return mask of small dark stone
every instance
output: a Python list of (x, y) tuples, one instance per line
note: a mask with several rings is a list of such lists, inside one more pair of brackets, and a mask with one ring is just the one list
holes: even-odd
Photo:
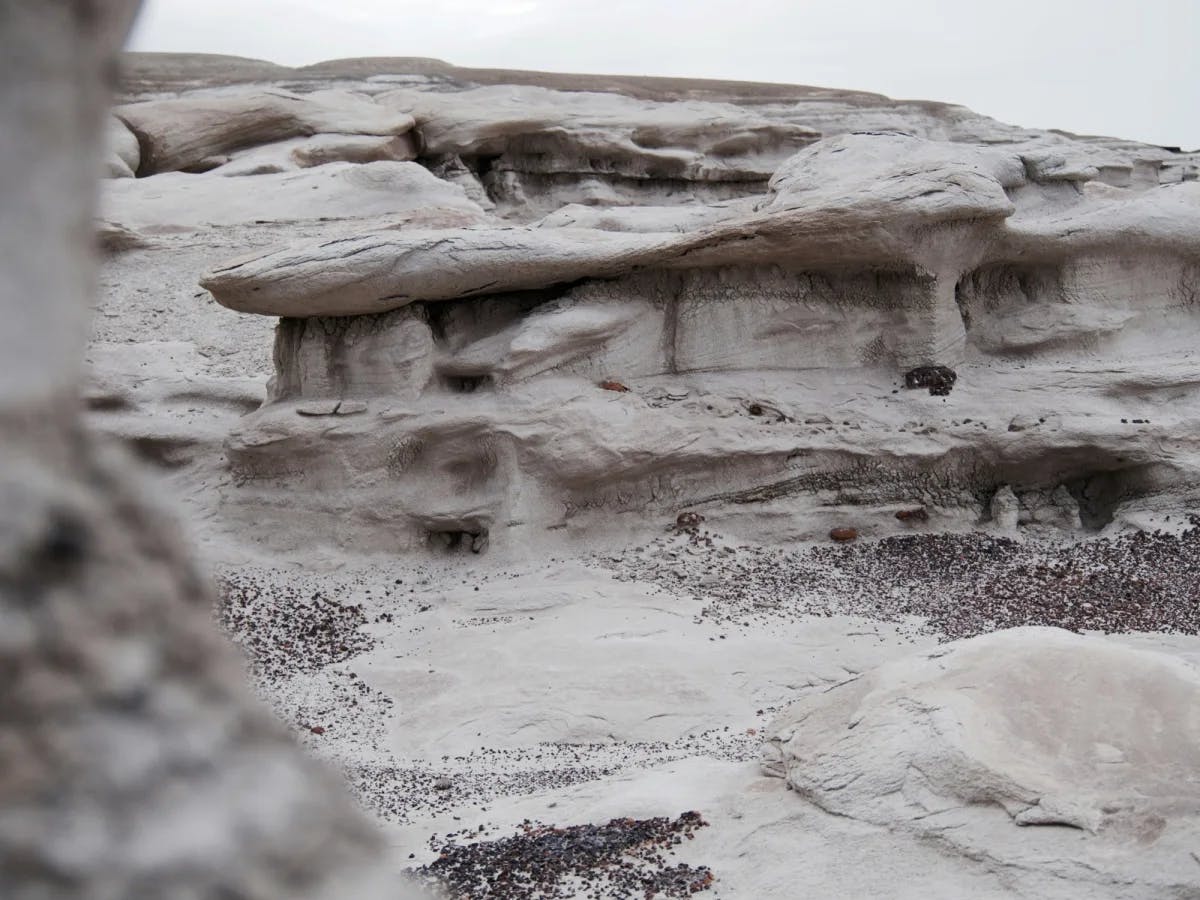
[(905, 386), (909, 389), (928, 388), (930, 394), (936, 396), (944, 396), (950, 393), (957, 380), (957, 373), (948, 367), (939, 365), (917, 367), (905, 373)]

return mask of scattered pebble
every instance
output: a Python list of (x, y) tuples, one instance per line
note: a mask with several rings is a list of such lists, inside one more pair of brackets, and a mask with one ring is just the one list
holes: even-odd
[(937, 365), (935, 366), (923, 366), (915, 368), (905, 373), (905, 387), (909, 389), (928, 388), (929, 394), (936, 396), (945, 396), (950, 394), (957, 380), (957, 375), (954, 370), (945, 366)]
[(370, 649), (375, 641), (359, 630), (367, 621), (361, 605), (341, 603), (322, 590), (308, 592), (261, 575), (250, 568), (226, 574), (218, 580), (217, 620), (226, 632), (247, 653), (254, 673), (270, 681), (302, 671), (313, 671)]

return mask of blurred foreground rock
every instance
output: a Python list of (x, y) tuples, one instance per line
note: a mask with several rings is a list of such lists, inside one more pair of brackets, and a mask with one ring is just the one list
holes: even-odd
[[(238, 657), (216, 631), (207, 586), (125, 456), (84, 431), (79, 398), (81, 363), (96, 266), (90, 240), (94, 182), (101, 169), (101, 136), (113, 55), (138, 4), (124, 0), (102, 4), (72, 0), (0, 0), (0, 299), (6, 324), (0, 335), (0, 796), (0, 894), (7, 900), (161, 898), (385, 897), (374, 863), (375, 832), (347, 799), (339, 779), (301, 752), (247, 690)], [(132, 169), (131, 147), (118, 153)]]

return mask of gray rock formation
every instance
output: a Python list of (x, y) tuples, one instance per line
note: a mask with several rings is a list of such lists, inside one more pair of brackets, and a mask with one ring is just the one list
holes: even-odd
[[(242, 898), (380, 896), (374, 830), (350, 803), (338, 778), (296, 748), (279, 723), (249, 696), (239, 660), (213, 625), (210, 593), (142, 481), (121, 453), (84, 430), (79, 409), (80, 363), (96, 264), (88, 242), (94, 182), (101, 168), (106, 73), (137, 3), (3, 0), (0, 7), (0, 298), (6, 324), (0, 342), (0, 676), (0, 893), (10, 900), (232, 897)], [(132, 169), (130, 153), (120, 146), (113, 152)]]
[[(481, 222), (484, 213), (459, 187), (440, 180), (416, 163), (384, 160), (356, 164), (341, 160), (313, 167), (292, 166), (292, 172), (280, 165), (251, 164), (248, 171), (255, 173), (251, 186), (241, 177), (203, 179), (184, 173), (167, 173), (151, 179), (124, 180), (110, 185), (106, 198), (106, 215), (128, 227), (160, 232), (196, 231), (221, 226), (353, 219), (365, 223), (374, 218), (387, 228), (409, 223), (415, 227), (461, 227)], [(289, 159), (304, 146), (293, 145), (272, 154), (285, 154)], [(236, 159), (223, 169), (239, 165)]]
[[(307, 177), (339, 179), (313, 203), (295, 175), (181, 182), (208, 222), (268, 219), (357, 212), (357, 224), (214, 266), (200, 280), (217, 302), (239, 311), (279, 317), (272, 402), (236, 428), (227, 456), (245, 489), (230, 496), (257, 509), (273, 505), (258, 486), (288, 484), (301, 467), (327, 487), (318, 503), (367, 546), (420, 544), (430, 522), (519, 523), (535, 532), (599, 509), (618, 513), (751, 503), (806, 519), (807, 535), (828, 530), (820, 508), (853, 502), (867, 520), (891, 504), (921, 502), (965, 526), (992, 520), (990, 498), (1003, 483), (1018, 492), (1021, 525), (1045, 529), (1103, 528), (1123, 505), (1197, 489), (1193, 404), (1176, 405), (1167, 423), (1146, 419), (1141, 398), (1193, 393), (1190, 369), (1200, 271), (1200, 188), (1167, 150), (1117, 141), (1086, 141), (1022, 131), (954, 109), (925, 108), (907, 133), (848, 130), (880, 112), (862, 98), (838, 126), (824, 113), (803, 125), (811, 97), (782, 112), (774, 107), (532, 87), (443, 89), (441, 82), (392, 91), (383, 77), (356, 85), (383, 108), (414, 117), (422, 154), (414, 163), (373, 162), (364, 168), (423, 165), (442, 178), (406, 176), (405, 190), (368, 204), (348, 190), (361, 164), (320, 165)], [(419, 446), (434, 469), (476, 471), (468, 501), (452, 475), (442, 493), (457, 500), (429, 511), (429, 470), (416, 479), (388, 462), (399, 447)], [(110, 217), (135, 225), (155, 205), (160, 177), (112, 185)], [(296, 416), (293, 404), (351, 398), (366, 405), (364, 419), (329, 438), (322, 422)], [(954, 394), (941, 401), (893, 387), (913, 368), (940, 365), (959, 371)], [(464, 427), (507, 463), (482, 466), (453, 452)], [(375, 498), (362, 534), (352, 527), (361, 509), (360, 489)], [(595, 386), (611, 378), (633, 390), (618, 400)], [(1156, 448), (1168, 432), (1182, 451), (1165, 458)], [(1064, 381), (1070, 401), (1038, 399)], [(653, 403), (662, 394), (694, 397), (691, 403)], [(637, 196), (608, 190), (617, 183), (637, 183)], [(714, 417), (732, 399), (743, 416)], [(587, 199), (579, 191), (603, 181), (606, 192)], [(708, 475), (716, 466), (728, 474), (718, 491)], [(714, 185), (740, 186), (717, 203)], [(537, 223), (518, 223), (547, 208), (556, 210)], [(815, 415), (834, 427), (807, 427)], [(545, 437), (567, 431), (569, 445)]]
[[(1018, 628), (951, 644), (886, 665), (791, 706), (772, 726), (764, 746), (764, 769), (783, 778), (803, 798), (835, 814), (918, 833), (924, 838), (985, 854), (1015, 870), (1018, 884), (1059, 876), (1072, 880), (1076, 891), (1089, 881), (1105, 892), (1118, 884), (1124, 897), (1193, 897), (1197, 881), (1193, 849), (1200, 824), (1200, 790), (1192, 773), (1199, 764), (1200, 726), (1190, 713), (1200, 701), (1200, 671), (1174, 657), (1048, 628)], [(1067, 825), (1018, 836), (1016, 826)]]
[(408, 133), (414, 124), (411, 116), (386, 111), (368, 99), (341, 92), (317, 92), (304, 96), (272, 90), (259, 92), (241, 92), (230, 95), (207, 95), (118, 106), (113, 113), (136, 135), (142, 150), (138, 171), (143, 175), (196, 168), (217, 168), (226, 154), (248, 147), (319, 134), (374, 135), (393, 137)]
[[(225, 624), (274, 668), (265, 690), (308, 745), (346, 768), (407, 859), (432, 862), (431, 834), (481, 835), (552, 815), (560, 823), (700, 810), (714, 823), (691, 844), (730, 896), (789, 897), (801, 883), (820, 896), (1120, 898), (1194, 895), (1194, 790), (1167, 797), (1171, 766), (1192, 767), (1193, 722), (1170, 712), (1193, 703), (1191, 669), (1106, 643), (1028, 631), (941, 651), (911, 615), (977, 632), (1012, 621), (1049, 621), (1194, 630), (1192, 595), (1163, 598), (1164, 585), (1186, 583), (1196, 539), (1122, 533), (1135, 526), (1174, 529), (1200, 496), (1200, 382), (1195, 373), (1200, 214), (1195, 155), (1129, 141), (1020, 129), (953, 106), (817, 88), (459, 69), (433, 60), (342, 60), (296, 70), (227, 57), (129, 56), (119, 112), (144, 139), (129, 176), (103, 183), (103, 294), (87, 358), (87, 419), (157, 464), (232, 585)], [(286, 653), (316, 594), (348, 601), (346, 647), (300, 668)], [(811, 804), (747, 767), (769, 711), (807, 691), (800, 708), (825, 725), (776, 739), (776, 761)], [(1195, 638), (1154, 634), (1144, 644), (1195, 658)], [(915, 649), (927, 655), (839, 684)], [(828, 548), (832, 528), (857, 540)]]
[(557, 209), (567, 200), (602, 205), (652, 202), (661, 193), (682, 192), (696, 199), (718, 200), (761, 190), (780, 163), (797, 150), (821, 136), (812, 128), (763, 116), (733, 104), (682, 100), (666, 102), (634, 99), (615, 94), (558, 91), (540, 87), (507, 85), (475, 88), (442, 95), (411, 89), (382, 93), (377, 100), (386, 107), (411, 113), (420, 124), (424, 153), (435, 159), (458, 159), (477, 175), (499, 207), (522, 219)]

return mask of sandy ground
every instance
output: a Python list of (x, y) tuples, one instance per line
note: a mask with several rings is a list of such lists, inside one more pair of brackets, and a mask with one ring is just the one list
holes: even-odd
[[(506, 564), (468, 553), (423, 566), (379, 560), (322, 574), (258, 567), (231, 568), (224, 590), (226, 623), (256, 661), (261, 692), (312, 751), (341, 767), (366, 806), (379, 814), (399, 871), (434, 863), (449, 845), (499, 841), (532, 822), (564, 826), (700, 812), (707, 824), (663, 862), (711, 869), (713, 897), (793, 897), (797, 884), (822, 897), (996, 897), (1028, 895), (996, 860), (966, 858), (946, 848), (826, 813), (799, 799), (757, 767), (759, 736), (780, 708), (808, 692), (826, 690), (878, 664), (935, 645), (950, 633), (986, 629), (975, 607), (947, 591), (965, 565), (984, 586), (989, 573), (1013, 584), (1012, 614), (1023, 621), (1067, 624), (1080, 610), (1064, 590), (1058, 603), (1045, 604), (1040, 578), (1067, 579), (1068, 558), (1077, 571), (1135, 570), (1139, 559), (1156, 574), (1148, 595), (1178, 597), (1176, 578), (1187, 579), (1191, 537), (1161, 536), (1158, 543), (1127, 537), (1064, 548), (1014, 544), (999, 562), (993, 538), (958, 539), (951, 553), (927, 537), (903, 549), (886, 542), (847, 548), (775, 548), (732, 542), (712, 533), (670, 530), (650, 545), (581, 558)], [(1186, 635), (1145, 634), (1121, 638), (1200, 660), (1200, 640)], [(913, 597), (940, 595), (957, 605), (959, 616), (938, 605), (933, 616), (909, 615)], [(1121, 599), (1099, 588), (1090, 601), (1117, 616)], [(557, 891), (527, 896), (575, 896), (585, 888), (562, 880)], [(897, 550), (924, 563), (909, 572), (893, 564)], [(597, 897), (638, 896), (606, 882)], [(873, 566), (890, 566), (893, 578), (882, 582)], [(995, 828), (1014, 828), (999, 809)], [(849, 614), (856, 603), (871, 615)]]

